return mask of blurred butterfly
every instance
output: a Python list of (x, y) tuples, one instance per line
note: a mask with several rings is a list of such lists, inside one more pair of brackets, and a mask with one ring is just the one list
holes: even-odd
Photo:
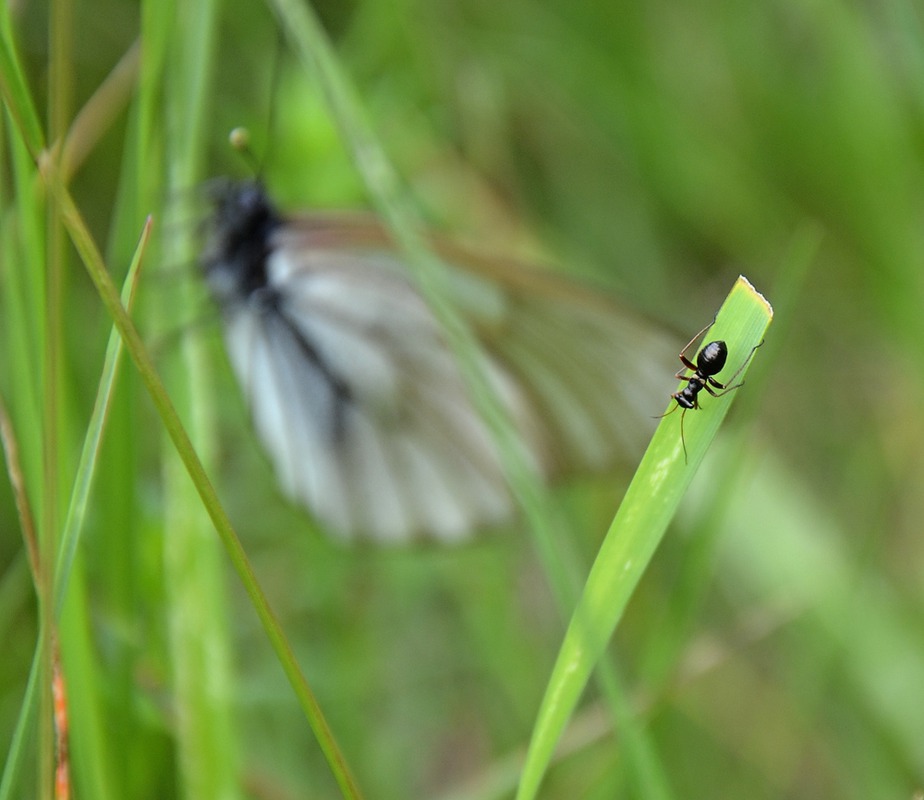
[[(209, 289), (223, 312), (225, 343), (235, 372), (250, 405), (255, 425), (286, 494), (307, 507), (334, 534), (344, 538), (366, 537), (382, 542), (401, 542), (423, 536), (445, 541), (461, 540), (477, 529), (506, 521), (516, 512), (491, 434), (471, 402), (439, 325), (407, 273), (385, 227), (369, 216), (308, 214), (284, 216), (273, 205), (260, 182), (227, 183), (218, 193), (202, 263)], [(452, 299), (483, 345), (482, 366), (520, 434), (528, 458), (545, 479), (578, 470), (601, 470), (622, 456), (640, 455), (650, 433), (650, 413), (664, 393), (660, 366), (673, 357), (675, 348), (658, 328), (595, 293), (562, 278), (507, 261), (487, 259), (437, 240), (432, 247), (451, 268)]]

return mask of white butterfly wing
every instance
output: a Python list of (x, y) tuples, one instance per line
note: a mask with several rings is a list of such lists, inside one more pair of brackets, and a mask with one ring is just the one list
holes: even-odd
[(332, 530), (349, 536), (365, 534), (380, 540), (399, 541), (424, 532), (446, 541), (461, 538), (476, 528), (499, 522), (513, 513), (489, 432), (468, 400), (458, 372), (430, 312), (390, 258), (359, 258), (336, 251), (301, 251), (281, 245), (269, 260), (269, 285), (276, 293), (272, 303), (250, 302), (226, 312), (226, 337), (234, 368), (246, 390), (258, 430), (286, 492), (313, 510)]
[[(335, 535), (397, 542), (425, 535), (450, 542), (510, 518), (515, 512), (492, 436), (471, 402), (439, 326), (392, 251), (382, 228), (361, 218), (309, 216), (284, 220), (275, 214), (258, 185), (239, 189), (220, 211), (213, 246), (204, 259), (207, 278), (224, 312), (226, 341), (232, 364), (249, 400), (256, 427), (286, 494), (310, 509)], [(501, 262), (486, 262), (448, 248), (443, 257), (466, 265), (452, 274), (453, 298), (484, 344), (483, 369), (519, 431), (525, 455), (546, 478), (575, 470), (600, 469), (627, 455), (640, 454), (664, 395), (663, 365), (674, 358), (674, 347), (654, 326), (566, 281)]]

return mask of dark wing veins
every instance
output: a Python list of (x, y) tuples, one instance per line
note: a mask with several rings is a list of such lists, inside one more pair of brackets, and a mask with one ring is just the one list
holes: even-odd
[[(337, 443), (342, 441), (346, 430), (345, 425), (347, 408), (354, 400), (353, 393), (349, 385), (328, 363), (322, 354), (296, 323), (287, 314), (281, 293), (267, 289), (259, 290), (259, 304), (268, 324), (273, 324), (279, 327), (284, 335), (296, 346), (300, 354), (329, 387), (331, 402), (329, 412), (329, 429), (332, 442)], [(292, 366), (293, 372), (300, 366), (298, 361), (293, 361)], [(257, 293), (253, 293), (252, 298), (257, 299)]]

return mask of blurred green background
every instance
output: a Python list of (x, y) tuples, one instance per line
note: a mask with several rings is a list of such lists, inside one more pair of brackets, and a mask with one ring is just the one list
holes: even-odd
[[(611, 647), (665, 790), (655, 795), (590, 687), (543, 797), (911, 798), (924, 789), (924, 363), (924, 18), (911, 2), (622, 3), (376, 0), (314, 4), (373, 126), (422, 214), (436, 229), (547, 263), (606, 286), (677, 335), (678, 348), (709, 319), (740, 272), (773, 301), (777, 316), (728, 427), (646, 576)], [(84, 2), (10, 5), (11, 32), (44, 125), (66, 127), (136, 41), (142, 53), (117, 90), (92, 107), (88, 151), (72, 177), (73, 194), (115, 276), (123, 275), (146, 214), (153, 213), (158, 236), (147, 255), (136, 318), (184, 412), (186, 384), (205, 381), (214, 481), (361, 787), (369, 798), (508, 797), (563, 629), (530, 539), (518, 528), (458, 549), (351, 550), (332, 544), (279, 497), (227, 367), (188, 252), (175, 244), (197, 227), (184, 192), (211, 176), (252, 172), (226, 144), (229, 129), (245, 124), (274, 195), (287, 207), (363, 207), (368, 201), (315, 80), (299, 65), (269, 8), (257, 2)], [(74, 797), (334, 797), (337, 788), (246, 600), (203, 519), (186, 520), (171, 495), (189, 493), (132, 367), (127, 363), (116, 393), (61, 635), (71, 699)], [(3, 291), (0, 384), (16, 428), (31, 498), (38, 508), (49, 487), (34, 403), (41, 389), (41, 320), (18, 318), (14, 298), (25, 275), (46, 270), (26, 224), (16, 125), (5, 114), (2, 185)], [(56, 441), (61, 487), (68, 487), (96, 388), (109, 321), (76, 256), (64, 248)], [(11, 490), (0, 486), (0, 753), (9, 746), (35, 645), (38, 614)], [(629, 477), (619, 474), (563, 486), (556, 495), (577, 533), (574, 547), (589, 566)], [(217, 638), (202, 665), (184, 664), (182, 628), (199, 611)], [(203, 554), (215, 583), (202, 585), (170, 539), (186, 523), (201, 533), (191, 552)], [(36, 797), (41, 734), (32, 733), (13, 797)], [(205, 341), (196, 375), (177, 357), (190, 327)], [(678, 364), (666, 363), (665, 395)]]

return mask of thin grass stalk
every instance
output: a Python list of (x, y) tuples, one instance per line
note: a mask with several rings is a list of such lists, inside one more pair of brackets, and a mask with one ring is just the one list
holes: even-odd
[[(78, 549), (106, 422), (111, 406), (123, 348), (117, 329), (113, 327), (109, 336), (96, 398), (83, 443), (66, 516), (55, 566), (54, 591), (55, 602), (54, 607), (56, 617), (60, 616), (67, 589), (70, 568)], [(128, 313), (132, 310), (143, 255), (151, 233), (152, 221), (148, 218), (122, 288), (121, 299)]]
[(345, 797), (361, 797), (358, 787), (316, 699), (298, 665), (290, 646), (257, 581), (241, 544), (200, 461), (135, 327), (121, 303), (92, 238), (66, 190), (54, 181), (54, 175), (45, 175), (57, 201), (61, 206), (64, 224), (119, 331), (178, 453), (184, 464), (246, 590), (324, 754)]
[[(258, 583), (239, 540), (224, 511), (167, 393), (154, 368), (153, 362), (136, 329), (120, 300), (99, 252), (67, 190), (57, 179), (53, 170), (44, 164), (43, 179), (61, 210), (63, 222), (126, 346), (180, 457), (183, 461), (253, 605), (344, 796), (360, 797), (358, 787), (311, 689), (300, 669), (289, 644)], [(32, 106), (28, 94), (17, 91), (18, 85), (4, 69), (10, 64), (9, 60), (0, 62), (0, 88), (15, 120), (23, 122), (18, 129), (19, 136), (30, 136), (33, 142), (38, 141), (28, 127), (30, 116), (26, 109)], [(38, 160), (40, 152), (35, 150), (32, 155)]]

